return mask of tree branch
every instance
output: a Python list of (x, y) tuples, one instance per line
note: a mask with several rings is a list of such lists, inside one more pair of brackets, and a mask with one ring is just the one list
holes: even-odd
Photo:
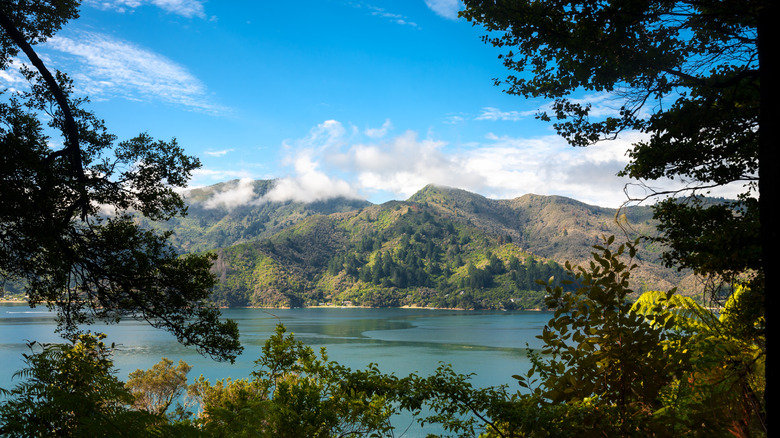
[(86, 185), (86, 176), (84, 171), (79, 140), (79, 130), (69, 106), (67, 97), (54, 77), (10, 18), (0, 8), (0, 24), (6, 33), (27, 56), (44, 80), (61, 111), (64, 119), (64, 125), (63, 132), (66, 138), (66, 147), (61, 151), (54, 152), (47, 157), (46, 161), (48, 162), (59, 156), (68, 156), (70, 160), (70, 169), (71, 175), (78, 183), (79, 200), (74, 204), (81, 207), (83, 221), (87, 215), (88, 199)]

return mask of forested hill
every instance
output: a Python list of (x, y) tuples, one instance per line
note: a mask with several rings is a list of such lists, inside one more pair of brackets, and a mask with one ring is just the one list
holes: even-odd
[[(166, 223), (153, 225), (174, 232), (171, 241), (183, 253), (205, 251), (269, 237), (309, 216), (356, 210), (372, 205), (369, 201), (341, 198), (335, 198), (325, 201), (305, 203), (299, 202), (278, 202), (268, 201), (264, 198), (275, 185), (276, 180), (258, 180), (252, 182), (242, 190), (248, 190), (252, 193), (242, 193), (241, 183), (238, 179), (206, 187), (190, 190), (183, 195), (189, 207), (187, 216), (174, 218)], [(237, 199), (240, 195), (245, 198), (242, 203)]]
[[(394, 201), (379, 205), (344, 199), (308, 204), (289, 202), (258, 202), (238, 207), (205, 207), (208, 198), (227, 189), (213, 186), (190, 194), (190, 216), (168, 224), (183, 252), (211, 250), (219, 254), (214, 269), (221, 281), (215, 292), (215, 301), (226, 306), (302, 306), (326, 303), (338, 305), (391, 306), (409, 305), (469, 308), (535, 308), (541, 306), (542, 289), (534, 280), (555, 277), (557, 282), (564, 277), (561, 266), (567, 259), (577, 264), (588, 260), (591, 247), (603, 236), (655, 232), (649, 207), (630, 207), (616, 219), (616, 210), (596, 207), (563, 197), (527, 195), (511, 200), (494, 200), (462, 190), (429, 186), (405, 201)], [(634, 287), (641, 290), (686, 285), (685, 275), (658, 265), (656, 248), (644, 247), (641, 253)], [(274, 182), (258, 181), (253, 184), (257, 197), (267, 193)]]

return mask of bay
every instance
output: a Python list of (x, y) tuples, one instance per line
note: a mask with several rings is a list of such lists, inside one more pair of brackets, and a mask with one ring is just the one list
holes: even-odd
[[(202, 375), (213, 382), (227, 377), (238, 378), (248, 377), (265, 341), (271, 336), (277, 324), (281, 323), (300, 340), (318, 350), (325, 346), (330, 359), (354, 369), (362, 369), (375, 362), (383, 372), (403, 376), (413, 373), (430, 375), (443, 363), (449, 363), (457, 373), (473, 373), (472, 382), (477, 388), (507, 384), (512, 389), (519, 388), (511, 375), (525, 372), (530, 366), (526, 352), (526, 347), (537, 348), (541, 345), (536, 337), (550, 317), (548, 312), (465, 311), (428, 309), (396, 309), (330, 308), (274, 309), (237, 308), (223, 310), (223, 317), (237, 320), (244, 352), (233, 364), (217, 362), (200, 355), (192, 348), (183, 347), (168, 333), (151, 327), (144, 322), (128, 321), (113, 325), (96, 324), (91, 330), (106, 333), (108, 342), (116, 344), (115, 361), (120, 379), (125, 380), (128, 374), (137, 369), (148, 369), (163, 357), (177, 361), (181, 359), (193, 366), (190, 378)], [(0, 304), (0, 387), (9, 388), (15, 384), (12, 374), (23, 366), (22, 354), (28, 352), (27, 341), (62, 342), (55, 332), (56, 324), (53, 316), (43, 308), (31, 309), (23, 304)], [(405, 436), (418, 436), (411, 429)]]

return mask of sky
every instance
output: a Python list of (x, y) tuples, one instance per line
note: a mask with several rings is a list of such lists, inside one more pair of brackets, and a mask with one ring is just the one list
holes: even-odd
[[(627, 163), (626, 151), (639, 137), (629, 132), (617, 140), (575, 149), (555, 134), (552, 125), (533, 116), (551, 103), (508, 95), (493, 80), (509, 74), (498, 59), (499, 51), (479, 39), (486, 31), (457, 16), (461, 5), (457, 0), (325, 0), (288, 2), (192, 0), (83, 0), (79, 17), (36, 50), (50, 69), (59, 69), (72, 76), (77, 93), (90, 97), (90, 107), (121, 140), (145, 132), (163, 141), (175, 138), (188, 154), (198, 156), (204, 166), (192, 175), (191, 188), (237, 179), (242, 181), (211, 204), (230, 206), (263, 200), (253, 199), (247, 182), (254, 179), (279, 179), (268, 200), (316, 201), (342, 195), (379, 203), (406, 199), (428, 183), (460, 188), (496, 199), (508, 199), (528, 194), (561, 195), (604, 207), (619, 207), (627, 198), (623, 188), (631, 181), (615, 176)], [(597, 110), (612, 111), (620, 105), (607, 95), (583, 95)], [(0, 86), (12, 90), (25, 86), (17, 72), (0, 72)]]

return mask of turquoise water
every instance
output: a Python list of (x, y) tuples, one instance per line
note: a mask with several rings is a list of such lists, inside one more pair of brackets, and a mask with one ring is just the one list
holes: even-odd
[[(459, 311), (424, 309), (405, 309), (314, 308), (273, 310), (255, 309), (225, 309), (222, 316), (238, 321), (244, 353), (232, 364), (215, 362), (198, 354), (194, 349), (181, 347), (169, 333), (154, 329), (142, 322), (124, 322), (118, 325), (95, 325), (92, 330), (107, 333), (107, 341), (116, 344), (115, 363), (123, 380), (137, 368), (149, 368), (165, 356), (177, 362), (180, 358), (192, 365), (191, 378), (202, 375), (212, 381), (228, 377), (241, 378), (249, 375), (265, 341), (273, 332), (276, 324), (280, 322), (299, 339), (315, 348), (326, 347), (330, 359), (355, 369), (365, 368), (369, 363), (376, 363), (383, 372), (403, 376), (413, 372), (423, 375), (432, 374), (441, 362), (451, 364), (457, 373), (475, 373), (472, 381), (475, 386), (482, 387), (505, 384), (518, 388), (511, 375), (525, 372), (529, 366), (526, 354), (526, 342), (533, 348), (540, 345), (536, 337), (551, 315), (545, 312)], [(25, 341), (58, 342), (53, 316), (44, 309), (31, 309), (24, 305), (0, 304), (0, 387), (9, 388), (14, 385), (13, 372), (23, 366), (21, 354), (29, 352)], [(417, 436), (411, 430), (405, 436)]]

